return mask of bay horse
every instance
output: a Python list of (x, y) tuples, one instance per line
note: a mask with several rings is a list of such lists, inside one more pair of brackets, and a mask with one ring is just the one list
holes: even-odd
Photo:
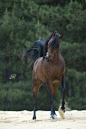
[(57, 116), (55, 112), (54, 104), (54, 100), (58, 89), (58, 85), (61, 81), (62, 85), (62, 104), (60, 108), (63, 113), (65, 110), (65, 95), (66, 91), (65, 80), (65, 62), (59, 50), (60, 43), (63, 36), (63, 35), (58, 34), (57, 31), (53, 31), (46, 39), (45, 43), (44, 44), (44, 52), (43, 57), (38, 58), (35, 62), (33, 68), (32, 76), (33, 84), (33, 99), (34, 97), (33, 104), (33, 120), (36, 119), (36, 110), (37, 100), (37, 96), (41, 83), (41, 82), (45, 82), (47, 86), (48, 92), (50, 98), (51, 112), (50, 118), (53, 119), (57, 118)]

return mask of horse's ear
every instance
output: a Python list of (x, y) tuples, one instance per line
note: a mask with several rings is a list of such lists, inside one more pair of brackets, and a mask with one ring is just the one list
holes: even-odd
[(63, 34), (61, 34), (60, 37), (61, 40), (63, 38)]

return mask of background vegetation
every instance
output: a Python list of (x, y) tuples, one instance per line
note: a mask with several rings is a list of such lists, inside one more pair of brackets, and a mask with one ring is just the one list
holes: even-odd
[[(67, 97), (67, 101), (68, 105), (71, 109), (86, 110), (86, 4), (85, 0), (49, 0), (38, 0), (34, 1), (30, 0), (14, 0), (10, 1), (6, 0), (0, 0), (0, 110), (33, 110), (33, 106), (32, 85), (32, 67), (29, 66), (28, 62), (22, 62), (20, 58), (21, 53), (28, 49), (33, 43), (41, 37), (43, 41), (53, 30), (57, 30), (59, 33), (63, 33), (64, 36), (61, 43), (61, 52), (65, 60), (66, 64), (66, 75)], [(38, 96), (38, 109), (43, 110), (49, 110), (49, 105), (46, 85), (42, 83)], [(61, 85), (59, 85), (59, 89), (57, 95), (55, 105), (57, 110), (61, 100)]]

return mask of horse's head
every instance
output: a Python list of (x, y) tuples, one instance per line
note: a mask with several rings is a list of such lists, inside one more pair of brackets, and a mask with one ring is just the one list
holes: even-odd
[(55, 55), (57, 51), (58, 49), (59, 51), (59, 47), (62, 37), (64, 36), (59, 34), (58, 35), (57, 31), (54, 31), (52, 34), (52, 35), (48, 43), (48, 48), (45, 58), (47, 62), (51, 61)]

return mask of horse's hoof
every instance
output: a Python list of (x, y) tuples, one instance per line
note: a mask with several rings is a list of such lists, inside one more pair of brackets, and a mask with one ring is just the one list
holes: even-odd
[(54, 120), (54, 118), (50, 117), (50, 120)]
[(58, 119), (57, 115), (55, 114), (53, 115), (51, 115), (50, 120), (57, 119)]
[(64, 114), (65, 110), (62, 110), (61, 107), (62, 106), (60, 106), (58, 111), (61, 118), (64, 119), (65, 119)]
[(53, 120), (55, 118), (53, 116), (55, 115), (51, 115), (50, 120)]
[(54, 114), (53, 117), (54, 119), (58, 119), (58, 118), (56, 114)]
[(36, 117), (33, 116), (33, 120), (36, 120)]

